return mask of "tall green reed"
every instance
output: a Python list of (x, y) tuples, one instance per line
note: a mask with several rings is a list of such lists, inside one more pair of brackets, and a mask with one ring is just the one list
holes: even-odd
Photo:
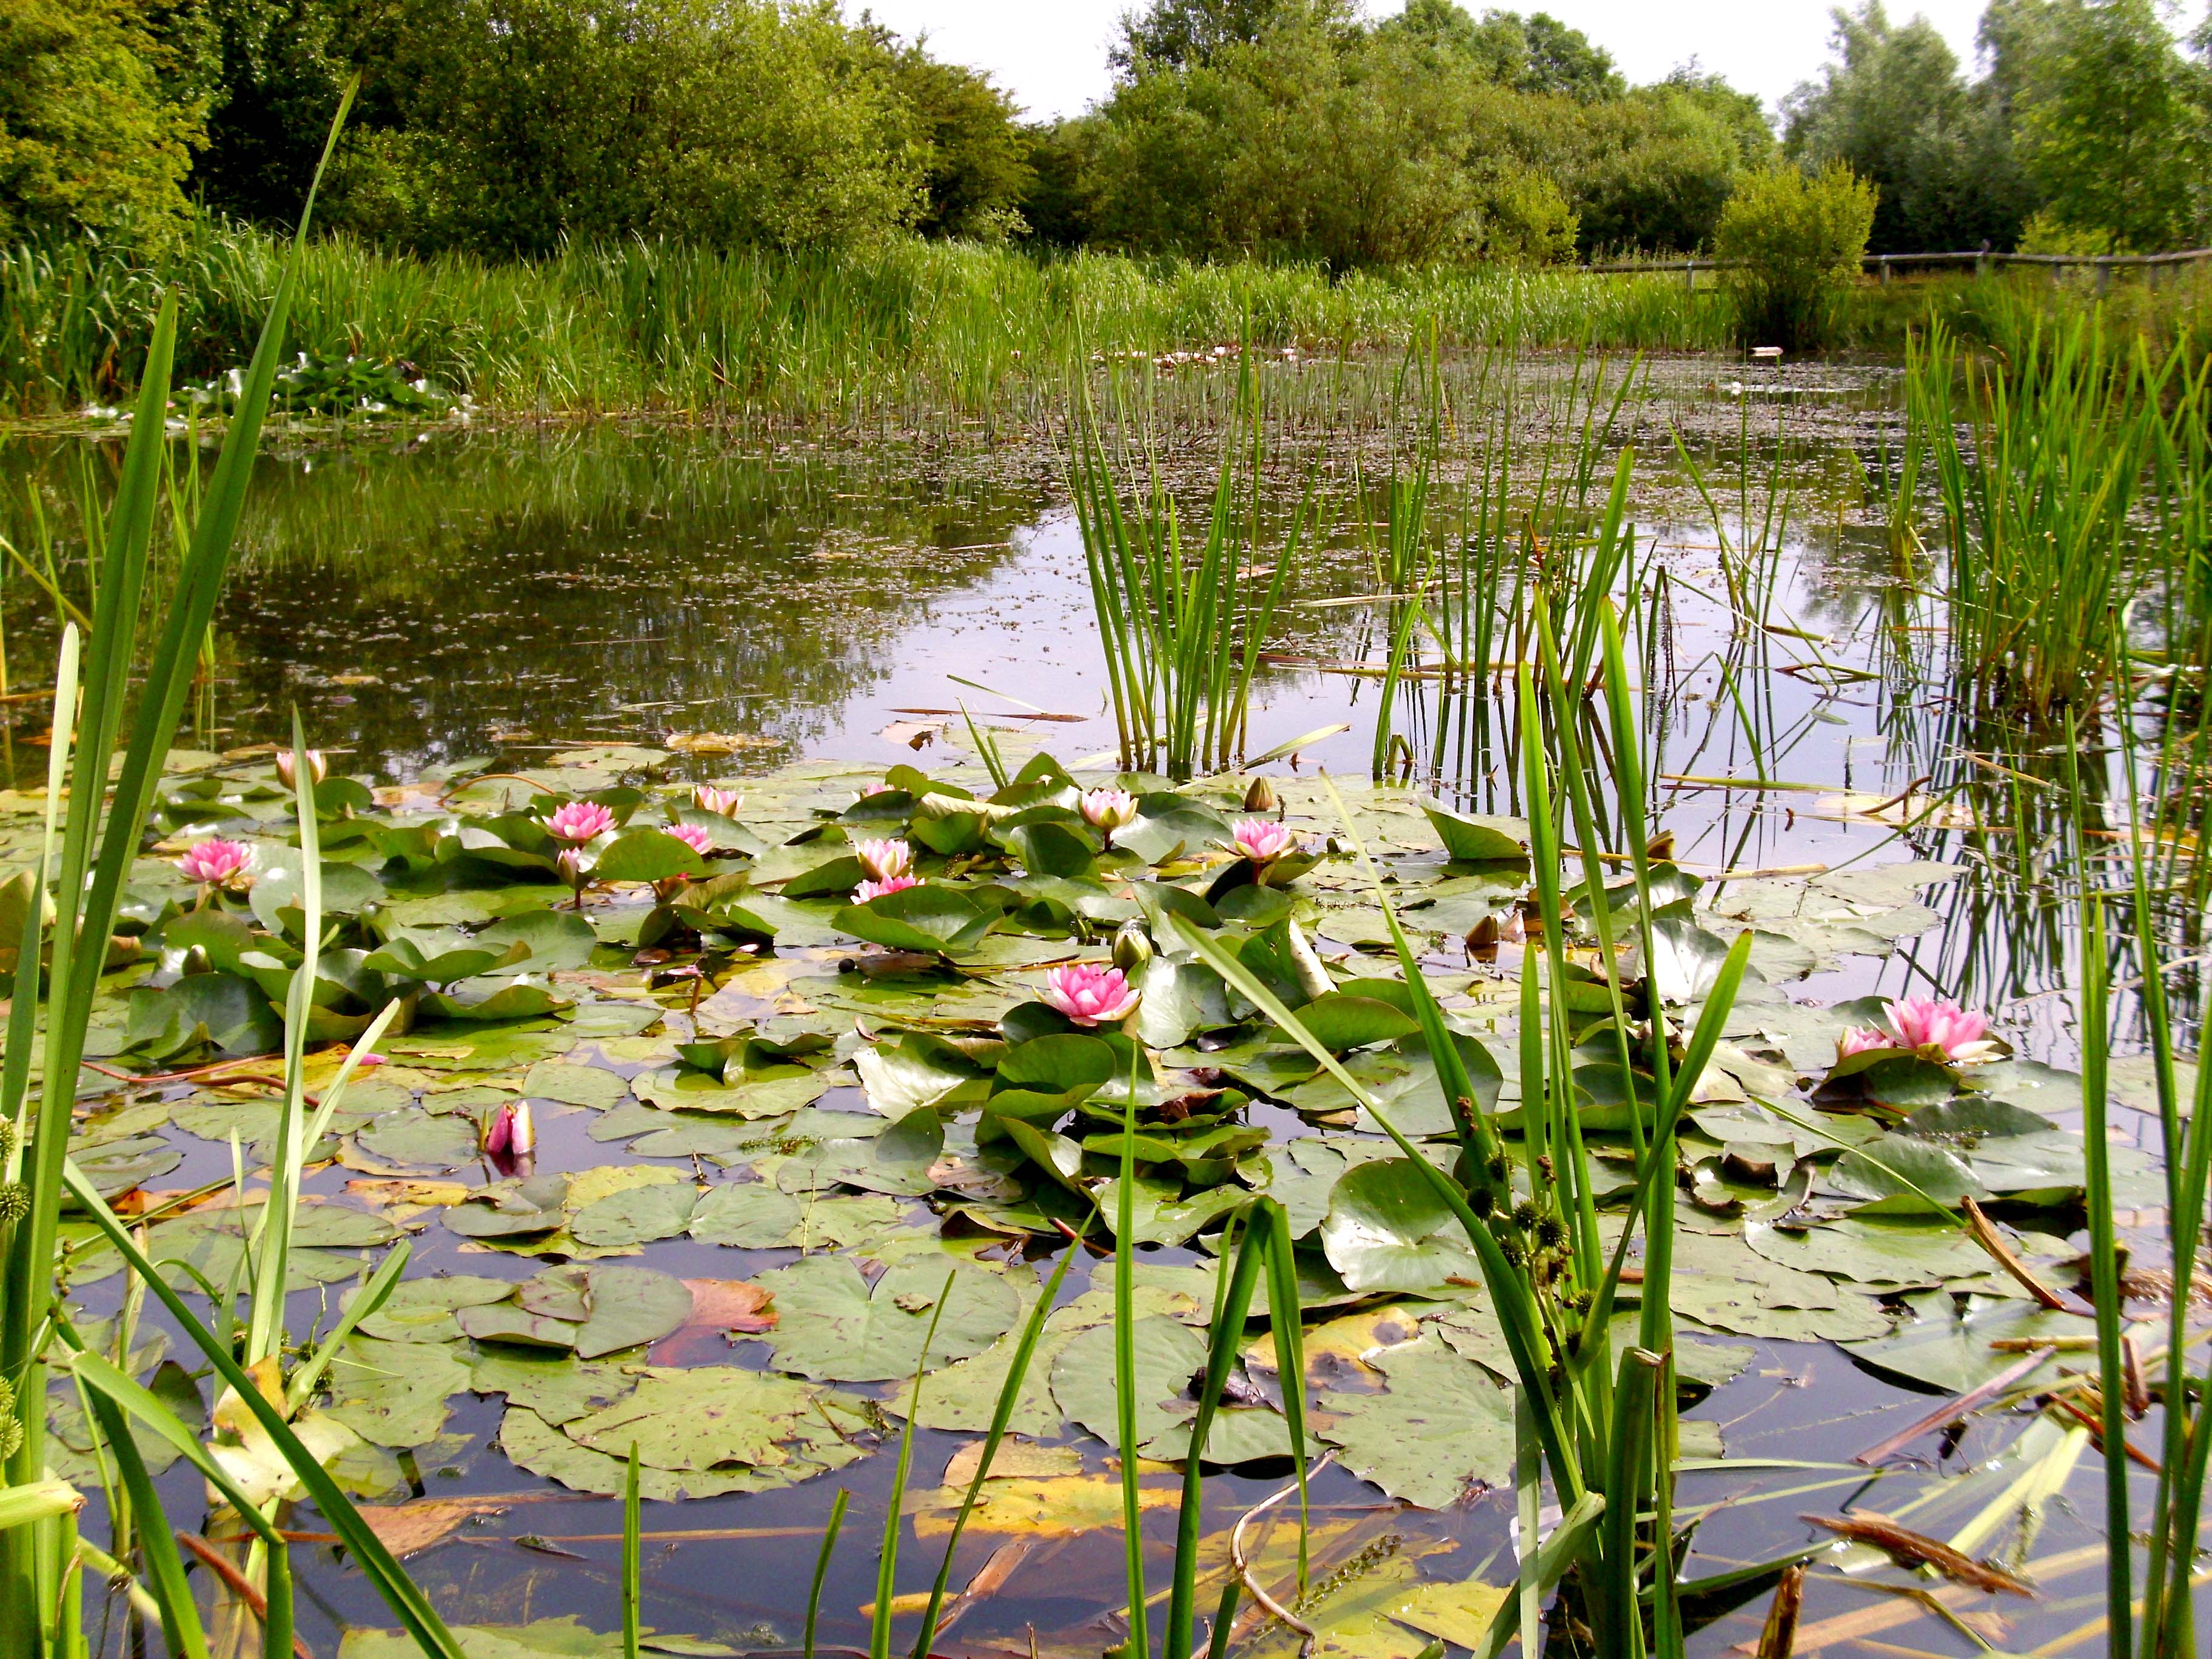
[[(1517, 1168), (1502, 1129), (1480, 1110), (1463, 1058), (1383, 884), (1339, 803), (1339, 817), (1368, 872), (1454, 1121), (1459, 1158), (1442, 1169), (1392, 1124), (1390, 1109), (1358, 1083), (1282, 1002), (1213, 938), (1180, 916), (1166, 920), (1176, 938), (1286, 1032), (1358, 1101), (1460, 1221), (1475, 1250), (1526, 1404), (1530, 1433), (1565, 1518), (1543, 1548), (1526, 1551), (1523, 1568), (1544, 1591), (1571, 1568), (1580, 1585), (1579, 1610), (1607, 1655), (1680, 1654), (1682, 1639), (1672, 1591), (1671, 1472), (1678, 1442), (1669, 1303), (1676, 1131), (1727, 1019), (1748, 961), (1749, 935), (1740, 937), (1719, 967), (1678, 1055), (1655, 986), (1629, 978), (1602, 879), (1597, 828), (1567, 708), (1574, 707), (1549, 617), (1539, 599), (1531, 622), (1563, 753), (1556, 774), (1538, 720), (1538, 678), (1520, 669), (1528, 809), (1540, 938), (1533, 938), (1522, 962), (1521, 1156)], [(1570, 822), (1580, 836), (1606, 1018), (1626, 1100), (1640, 1103), (1630, 1116), (1635, 1173), (1623, 1226), (1613, 1246), (1604, 1244), (1574, 1078), (1579, 1040), (1567, 1010), (1590, 982), (1568, 962), (1562, 830)], [(1636, 804), (1628, 814), (1633, 931), (1649, 964), (1664, 870), (1644, 853), (1643, 789), (1631, 766), (1623, 790)], [(1640, 753), (1621, 634), (1609, 606), (1595, 617), (1615, 758)], [(1644, 1249), (1637, 1339), (1616, 1352), (1610, 1329), (1632, 1243)], [(1518, 1599), (1499, 1610), (1492, 1650), (1521, 1623)]]
[(1085, 418), (1075, 434), (1070, 476), (1124, 766), (1164, 771), (1177, 780), (1228, 767), (1244, 745), (1252, 682), (1277, 608), (1312, 514), (1312, 484), (1271, 565), (1261, 566), (1260, 478), (1264, 451), (1260, 403), (1249, 355), (1240, 373), (1240, 398), (1246, 413), (1249, 443), (1224, 443), (1201, 542), (1188, 549), (1176, 504), (1153, 468), (1147, 482), (1124, 494), (1096, 417)]
[(2130, 646), (2117, 621), (2145, 584), (2171, 576), (2170, 544), (2137, 524), (2166, 418), (2162, 397), (2180, 359), (2154, 361), (2140, 345), (2114, 345), (2094, 314), (2027, 334), (2008, 361), (1983, 362), (1966, 356), (1941, 327), (1910, 349), (1905, 384), (1916, 441), (1924, 443), (1941, 501), (1950, 577), (1946, 611), (1954, 672), (1979, 709), (2036, 717), (2094, 707), (2123, 670)]
[[(137, 410), (93, 589), (88, 637), (66, 628), (60, 652), (47, 813), (19, 945), (0, 1097), (11, 1200), (0, 1230), (0, 1373), (11, 1397), (8, 1486), (34, 1488), (44, 1476), (46, 1375), (56, 1352), (87, 1393), (124, 1501), (112, 1516), (120, 1546), (129, 1518), (172, 1652), (193, 1656), (206, 1646), (156, 1496), (127, 1439), (126, 1416), (167, 1440), (200, 1468), (255, 1535), (264, 1586), (264, 1637), (276, 1650), (291, 1644), (292, 1588), (288, 1542), (273, 1521), (175, 1415), (112, 1362), (84, 1348), (52, 1298), (58, 1216), (66, 1194), (124, 1257), (131, 1297), (150, 1291), (220, 1374), (240, 1407), (255, 1419), (426, 1653), (460, 1659), (453, 1638), (286, 1421), (296, 1404), (264, 1393), (283, 1341), (282, 1316), (290, 1217), (302, 1152), (301, 1060), (313, 983), (314, 904), (309, 903), (307, 956), (291, 998), (284, 1145), (253, 1247), (258, 1294), (241, 1349), (231, 1330), (218, 1337), (191, 1312), (68, 1158), (72, 1112), (89, 1021), (120, 902), (230, 556), (296, 284), (298, 246), (281, 274), (219, 456), (184, 530), (149, 660), (139, 663), (140, 627), (161, 493), (167, 393), (178, 336), (178, 305), (165, 298), (155, 319)], [(0, 1530), (0, 1652), (70, 1656), (80, 1648), (74, 1514)], [(356, 1299), (356, 1321), (396, 1284), (404, 1252), (395, 1252)], [(344, 1322), (294, 1379), (310, 1389), (350, 1323)], [(310, 871), (317, 869), (313, 801), (302, 793), (301, 836)], [(30, 1070), (42, 1014), (44, 1044), (35, 1091)], [(53, 875), (52, 928), (41, 901)]]

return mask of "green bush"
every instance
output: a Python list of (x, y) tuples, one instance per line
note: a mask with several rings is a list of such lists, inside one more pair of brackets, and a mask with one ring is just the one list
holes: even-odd
[(1714, 240), (1717, 256), (1734, 264), (1723, 278), (1737, 308), (1738, 329), (1746, 343), (1776, 345), (1795, 349), (1819, 344), (1831, 332), (1838, 298), (1858, 276), (1877, 202), (1877, 190), (1835, 161), (1812, 174), (1787, 165), (1743, 174), (1722, 210)]

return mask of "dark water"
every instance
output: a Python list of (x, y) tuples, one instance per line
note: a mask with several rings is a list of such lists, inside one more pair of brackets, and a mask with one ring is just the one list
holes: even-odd
[[(478, 757), (520, 763), (576, 744), (716, 734), (699, 775), (720, 777), (816, 757), (881, 763), (965, 750), (963, 705), (1018, 748), (1041, 743), (1072, 766), (1107, 764), (1115, 739), (1079, 540), (1052, 449), (741, 447), (704, 430), (606, 426), (458, 429), (276, 445), (261, 463), (240, 559), (216, 623), (216, 670), (187, 740), (218, 750), (277, 739), (295, 708), (345, 770), (401, 782)], [(2024, 1053), (2063, 1059), (2072, 1042), (2067, 942), (2033, 901), (2033, 875), (1944, 815), (1910, 833), (1863, 810), (1956, 767), (1929, 616), (1915, 606), (1879, 520), (1884, 398), (1880, 374), (1766, 388), (1755, 455), (1726, 491), (1717, 529), (1660, 437), (1675, 422), (1694, 453), (1726, 465), (1741, 447), (1740, 368), (1674, 364), (1641, 424), (1650, 496), (1638, 509), (1673, 586), (1668, 673), (1646, 690), (1662, 783), (1660, 799), (1686, 866), (1710, 875), (1923, 857), (1965, 859), (1944, 925), (1882, 963), (1863, 958), (1791, 988), (1803, 1000), (1940, 988), (1989, 1005)], [(1694, 1413), (1726, 1425), (1730, 1457), (1830, 1466), (1689, 1475), (1680, 1508), (1719, 1504), (1698, 1538), (1705, 1565), (1769, 1555), (1802, 1510), (1840, 1510), (1858, 1480), (1833, 1468), (1930, 1403), (1863, 1371), (1835, 1348), (1759, 1343), (1755, 1360)], [(573, 1613), (604, 1630), (616, 1599), (619, 1506), (532, 1482), (481, 1446), (501, 1408), (463, 1396), (452, 1426), (471, 1446), (417, 1471), (416, 1496), (524, 1492), (503, 1521), (410, 1564), (441, 1605), (464, 1619), (504, 1623)], [(1374, 737), (1376, 682), (1328, 667), (1380, 660), (1382, 609), (1310, 603), (1371, 592), (1372, 482), (1346, 464), (1324, 483), (1325, 545), (1296, 578), (1273, 666), (1258, 682), (1248, 753), (1347, 721), (1299, 753), (1296, 764), (1364, 772)], [(791, 1645), (832, 1486), (820, 1480), (782, 1493), (649, 1508), (645, 1577), (649, 1622), (756, 1648)], [(1097, 1653), (1119, 1633), (1091, 1620), (1120, 1601), (1120, 1540), (1109, 1530), (1032, 1543), (1008, 1594), (969, 1612), (941, 1651)], [(1314, 1491), (1340, 1548), (1413, 1551), (1431, 1578), (1509, 1573), (1511, 1493), (1492, 1493), (1445, 1517), (1398, 1510), (1334, 1470)], [(1507, 685), (1415, 684), (1396, 716), (1420, 774), (1485, 808), (1516, 809)], [(75, 502), (112, 467), (112, 450), (70, 439), (0, 443), (0, 532), (36, 558), (42, 518), (66, 562), (80, 544)], [(864, 1644), (890, 1459), (848, 1470), (855, 1504), (825, 1598), (824, 1644)], [(52, 658), (52, 607), (15, 570), (4, 590), (9, 692), (37, 686)], [(1773, 592), (1748, 635), (1718, 601), (1717, 538), (1772, 544)], [(389, 1622), (356, 1574), (311, 1571), (304, 1626), (324, 1654), (334, 1626)], [(2080, 1478), (2050, 1506), (2038, 1558), (2094, 1544)], [(43, 769), (43, 707), (8, 702), (7, 760), (18, 779)], [(1960, 1630), (1920, 1617), (1894, 1647), (1870, 1629), (1863, 1651), (1974, 1652)], [(1266, 1471), (1212, 1481), (1210, 1526), (1225, 1523), (1280, 1480)], [(2045, 1605), (1987, 1639), (2023, 1650), (2091, 1616)], [(1700, 1654), (1757, 1638), (1764, 1594), (1696, 1638)], [(539, 1168), (603, 1162), (573, 1119), (547, 1135)], [(712, 1246), (657, 1250), (655, 1265), (727, 1277), (749, 1270)], [(1856, 1613), (1881, 1598), (1816, 1580), (1807, 1622)], [(963, 1437), (921, 1434), (916, 1483), (934, 1485)], [(2000, 1437), (1978, 1426), (1945, 1454), (1946, 1468), (1966, 1468)], [(925, 1588), (937, 1547), (913, 1540), (901, 1589)], [(2050, 1599), (2101, 1595), (2101, 1575), (2078, 1564)], [(1003, 1540), (963, 1545), (956, 1589)], [(1802, 424), (1771, 473), (1778, 408)], [(1287, 514), (1301, 470), (1285, 465), (1269, 514)], [(1448, 487), (1432, 521), (1448, 536), (1457, 510)], [(1803, 1495), (1747, 1505), (1756, 1491)]]

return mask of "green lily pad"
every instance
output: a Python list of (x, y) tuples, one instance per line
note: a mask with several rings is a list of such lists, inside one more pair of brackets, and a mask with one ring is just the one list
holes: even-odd
[(535, 1351), (519, 1347), (494, 1347), (480, 1352), (471, 1364), (469, 1386), (476, 1394), (504, 1394), (511, 1405), (528, 1409), (547, 1423), (557, 1425), (576, 1419), (626, 1396), (635, 1387), (636, 1378), (616, 1364), (580, 1362), (570, 1353)]
[(1442, 1341), (1426, 1335), (1382, 1352), (1371, 1362), (1388, 1377), (1389, 1388), (1380, 1395), (1329, 1391), (1321, 1395), (1322, 1437), (1339, 1447), (1345, 1466), (1393, 1498), (1426, 1509), (1449, 1509), (1474, 1484), (1498, 1487), (1510, 1484), (1516, 1443), (1511, 1398), (1480, 1365), (1452, 1352)]
[(849, 1257), (814, 1256), (757, 1275), (754, 1282), (772, 1295), (780, 1317), (775, 1329), (756, 1337), (771, 1346), (776, 1368), (823, 1380), (867, 1382), (910, 1377), (923, 1358), (923, 1343), (940, 1297), (950, 1296), (927, 1354), (931, 1366), (947, 1364), (981, 1351), (1017, 1321), (1022, 1312), (1022, 1299), (1005, 1277), (945, 1258), (911, 1257), (891, 1265), (872, 1287)]
[(328, 1370), (331, 1394), (326, 1413), (374, 1444), (400, 1449), (426, 1444), (442, 1432), (449, 1415), (448, 1397), (470, 1387), (471, 1374), (451, 1345), (411, 1340), (391, 1341), (356, 1334), (346, 1340)]
[(622, 1249), (683, 1234), (690, 1226), (698, 1194), (687, 1182), (635, 1187), (609, 1195), (580, 1209), (568, 1222), (569, 1231), (580, 1243), (605, 1249)]
[(456, 1274), (403, 1279), (392, 1288), (381, 1306), (356, 1327), (363, 1335), (389, 1341), (441, 1342), (451, 1340), (456, 1330), (455, 1316), (460, 1309), (506, 1300), (515, 1288), (510, 1282), (483, 1276)]
[(794, 1379), (729, 1366), (646, 1370), (635, 1390), (622, 1400), (565, 1425), (563, 1432), (581, 1446), (622, 1456), (635, 1443), (642, 1465), (673, 1471), (708, 1470), (731, 1465), (774, 1464), (787, 1461), (780, 1443), (792, 1432), (790, 1419), (809, 1412), (817, 1390)]
[(1481, 1269), (1460, 1221), (1410, 1159), (1393, 1158), (1361, 1163), (1346, 1169), (1335, 1183), (1320, 1235), (1325, 1255), (1349, 1288), (1361, 1291), (1424, 1292), (1454, 1279), (1480, 1282)]
[(793, 1194), (763, 1182), (723, 1183), (708, 1188), (700, 1197), (690, 1223), (690, 1236), (701, 1242), (747, 1249), (797, 1248), (805, 1250), (838, 1249), (862, 1243), (896, 1224), (905, 1207), (897, 1199), (882, 1195)]

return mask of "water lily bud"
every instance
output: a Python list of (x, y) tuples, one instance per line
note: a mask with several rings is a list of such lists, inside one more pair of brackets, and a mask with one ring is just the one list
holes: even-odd
[[(297, 787), (297, 758), (294, 751), (289, 749), (280, 749), (275, 757), (276, 767), (281, 780), (287, 790)], [(326, 779), (328, 763), (320, 750), (310, 750), (305, 751), (312, 781), (319, 785)]]
[(1143, 924), (1134, 918), (1123, 922), (1115, 933), (1113, 949), (1113, 963), (1126, 977), (1133, 975), (1153, 958), (1153, 947)]
[(1269, 780), (1264, 775), (1255, 776), (1247, 791), (1243, 801), (1243, 810), (1249, 813), (1273, 812), (1279, 810), (1279, 799)]
[(1646, 852), (1647, 859), (1652, 862), (1672, 862), (1675, 854), (1676, 842), (1674, 832), (1671, 830), (1662, 831), (1651, 838), (1647, 846)]
[(1474, 959), (1487, 962), (1495, 960), (1500, 942), (1502, 929), (1496, 914), (1489, 914), (1481, 918), (1465, 934), (1464, 944), (1468, 955)]

